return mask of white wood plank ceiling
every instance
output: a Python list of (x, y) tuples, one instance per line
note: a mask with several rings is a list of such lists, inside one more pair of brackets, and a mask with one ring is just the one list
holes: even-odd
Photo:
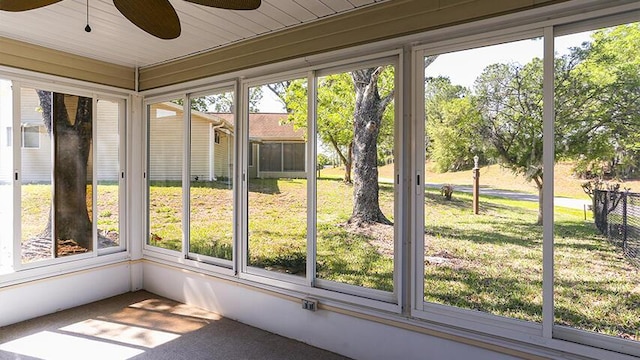
[(65, 0), (58, 3), (34, 10), (19, 12), (0, 11), (0, 36), (117, 64), (133, 67), (142, 67), (160, 63), (276, 31), (379, 3), (388, 0), (263, 0), (259, 9), (251, 11), (233, 11), (206, 7), (179, 0), (170, 0), (177, 12), (181, 22), (182, 30), (181, 36), (172, 40), (160, 40), (139, 29), (120, 14), (110, 0), (89, 0), (89, 23), (92, 29), (89, 33), (84, 31), (87, 19), (87, 0)]

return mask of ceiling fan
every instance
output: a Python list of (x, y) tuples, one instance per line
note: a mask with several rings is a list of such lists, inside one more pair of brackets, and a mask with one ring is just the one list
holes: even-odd
[[(115, 7), (130, 21), (145, 32), (162, 39), (175, 39), (181, 34), (181, 25), (177, 14), (174, 8), (168, 0), (113, 0)], [(185, 1), (205, 6), (224, 9), (235, 10), (253, 10), (258, 8), (261, 4), (261, 0), (185, 0)], [(0, 10), (15, 12), (25, 11), (35, 9), (53, 4), (63, 0), (0, 0)], [(90, 31), (88, 24), (86, 30)]]

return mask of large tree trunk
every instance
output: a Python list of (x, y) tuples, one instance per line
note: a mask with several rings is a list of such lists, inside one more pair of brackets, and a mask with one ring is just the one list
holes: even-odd
[(353, 159), (354, 175), (354, 202), (352, 215), (348, 222), (357, 225), (375, 223), (392, 224), (385, 216), (380, 209), (379, 202), (378, 170), (377, 163), (377, 141), (383, 113), (389, 101), (381, 98), (376, 84), (382, 68), (371, 68), (352, 72), (356, 95), (354, 122)]
[[(51, 217), (43, 234), (56, 240), (54, 244), (57, 254), (59, 242), (71, 240), (87, 250), (92, 250), (93, 241), (92, 232), (92, 225), (87, 204), (88, 163), (92, 139), (92, 99), (37, 90), (43, 112), (43, 119), (54, 144), (54, 193), (53, 212), (55, 220), (55, 235), (51, 235)], [(68, 104), (75, 107), (75, 116), (71, 118), (68, 109)]]

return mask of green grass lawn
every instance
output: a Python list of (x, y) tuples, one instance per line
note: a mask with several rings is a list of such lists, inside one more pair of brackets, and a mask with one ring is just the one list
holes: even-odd
[[(435, 190), (427, 192), (425, 204), (425, 300), (529, 321), (542, 322), (542, 227), (535, 224), (537, 217), (537, 203), (482, 196), (479, 216), (471, 214), (471, 194), (455, 193), (453, 201), (446, 201)], [(555, 295), (556, 323), (615, 336), (640, 340), (640, 271), (630, 264), (621, 251), (599, 235), (592, 220), (584, 221), (582, 210), (555, 207)]]
[[(317, 241), (317, 274), (318, 278), (393, 292), (393, 252), (379, 250), (393, 242), (393, 228), (383, 229), (388, 240), (386, 245), (367, 233), (352, 233), (344, 224), (351, 214), (352, 186), (334, 179), (323, 179), (318, 182)], [(249, 189), (249, 265), (274, 271), (302, 276), (306, 274), (307, 229), (306, 224), (306, 180), (294, 179), (251, 179)], [(231, 190), (224, 185), (213, 183), (206, 185), (202, 183), (191, 190), (192, 205), (190, 251), (200, 254), (231, 260), (232, 226)], [(151, 245), (174, 250), (181, 250), (181, 226), (182, 207), (180, 201), (181, 190), (177, 184), (163, 184), (166, 186), (151, 186), (150, 193), (155, 201), (150, 205)], [(381, 200), (383, 212), (393, 221), (393, 190), (389, 184), (381, 184)]]
[[(52, 189), (51, 185), (45, 184), (27, 184), (22, 186), (21, 210), (22, 236), (22, 241), (38, 236), (46, 228), (49, 218), (50, 205), (52, 197)], [(98, 218), (98, 230), (102, 232), (114, 234), (112, 238), (118, 239), (117, 233), (119, 229), (118, 206), (118, 186), (112, 183), (98, 184), (97, 204)], [(87, 204), (89, 217), (93, 217), (92, 210), (92, 185), (87, 185)]]
[[(470, 194), (455, 192), (452, 201), (447, 201), (435, 190), (427, 190), (425, 205), (425, 300), (528, 321), (540, 322), (542, 310), (542, 227), (536, 225), (537, 203), (482, 196), (479, 215), (472, 215)], [(640, 277), (638, 268), (631, 265), (621, 252), (598, 234), (591, 219), (585, 221), (583, 211), (557, 207), (555, 215), (555, 295), (556, 323), (615, 336), (640, 340)], [(345, 224), (351, 213), (352, 187), (338, 180), (338, 175), (318, 180), (317, 211), (317, 278), (386, 291), (393, 291), (393, 227), (381, 225), (368, 228), (354, 228)], [(306, 272), (306, 181), (289, 179), (251, 180), (249, 203), (249, 265), (269, 270), (303, 276)], [(191, 251), (231, 260), (233, 227), (231, 190), (224, 183), (202, 183), (193, 185), (191, 193)], [(181, 193), (178, 183), (151, 186), (152, 202), (150, 209), (152, 229), (151, 245), (180, 250), (182, 206)], [(47, 218), (48, 207), (34, 205), (46, 203), (48, 191), (43, 185), (24, 185), (23, 227), (36, 233)], [(383, 213), (393, 221), (393, 188), (391, 184), (381, 183), (380, 197)], [(101, 206), (106, 197), (99, 197), (99, 226), (110, 226), (105, 221), (110, 219), (108, 205)]]

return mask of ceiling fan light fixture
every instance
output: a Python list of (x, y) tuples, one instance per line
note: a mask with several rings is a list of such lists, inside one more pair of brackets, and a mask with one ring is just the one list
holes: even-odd
[(31, 10), (35, 9), (56, 3), (63, 0), (4, 0), (0, 0), (0, 10), (13, 12), (17, 12)]
[[(167, 40), (179, 37), (181, 33), (181, 25), (176, 11), (172, 4), (167, 0), (113, 0), (114, 5), (120, 13), (136, 26), (146, 32), (158, 38)], [(185, 0), (185, 1), (204, 6), (224, 9), (229, 10), (254, 10), (261, 6), (261, 0)], [(63, 0), (0, 0), (0, 10), (14, 12), (32, 10), (53, 4)], [(88, 0), (87, 1), (87, 24), (85, 27), (85, 32), (91, 32), (91, 28), (89, 24), (89, 9)]]
[(84, 29), (88, 34), (92, 30), (89, 24), (89, 0), (86, 0), (86, 21), (87, 23)]
[(185, 1), (205, 6), (230, 10), (254, 10), (260, 7), (261, 3), (261, 0), (185, 0)]
[(166, 40), (174, 39), (180, 36), (181, 32), (181, 27), (179, 18), (174, 8), (168, 0), (113, 0), (114, 5), (122, 15), (139, 28), (148, 33), (159, 38)]

